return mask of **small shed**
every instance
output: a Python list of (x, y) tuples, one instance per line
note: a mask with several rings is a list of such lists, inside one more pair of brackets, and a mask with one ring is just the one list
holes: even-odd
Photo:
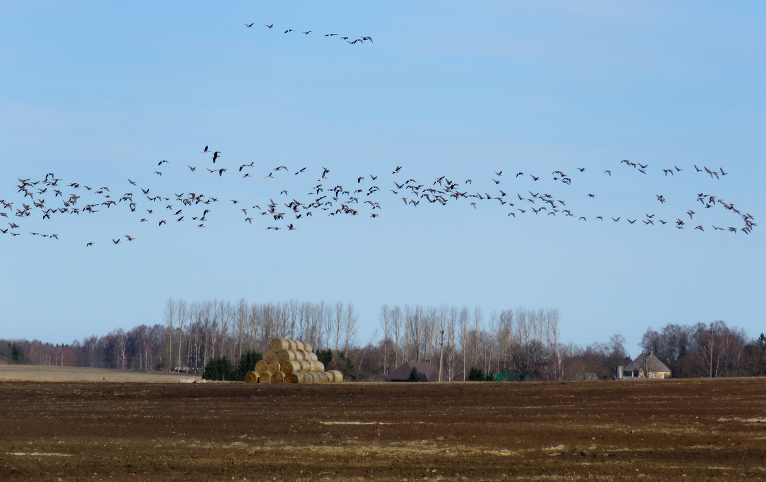
[(386, 381), (399, 382), (404, 382), (408, 381), (413, 368), (416, 368), (422, 382), (430, 382), (439, 380), (438, 368), (428, 362), (421, 361), (417, 362), (409, 362), (405, 363), (394, 370), (385, 378)]
[(622, 369), (621, 374), (618, 366), (618, 378), (632, 378), (655, 379), (671, 378), (671, 370), (661, 361), (654, 355), (652, 351), (646, 352), (645, 351), (633, 361)]
[(0, 357), (0, 365), (9, 365), (9, 363), (6, 359), (1, 356)]

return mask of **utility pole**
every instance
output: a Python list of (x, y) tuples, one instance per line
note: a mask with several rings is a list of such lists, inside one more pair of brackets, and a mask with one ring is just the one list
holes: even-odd
[(709, 374), (709, 378), (713, 378), (713, 361), (714, 339), (714, 327), (713, 323), (711, 323), (710, 328), (710, 353)]
[(439, 376), (439, 382), (443, 381), (442, 380), (443, 355), (444, 343), (444, 329), (439, 330), (441, 334), (440, 351), (440, 355)]

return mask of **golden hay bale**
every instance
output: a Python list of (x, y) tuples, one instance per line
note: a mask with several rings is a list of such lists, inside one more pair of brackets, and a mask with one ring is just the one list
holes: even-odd
[(324, 372), (313, 372), (316, 380), (316, 383), (325, 384), (330, 383), (334, 380), (334, 376), (331, 380), (330, 375)]
[(281, 364), (287, 361), (300, 361), (306, 359), (305, 352), (298, 350), (282, 350), (276, 353), (277, 359)]
[(269, 348), (275, 353), (279, 351), (286, 350), (290, 350), (294, 351), (296, 350), (311, 351), (311, 345), (299, 340), (276, 338), (270, 341)]
[(324, 364), (318, 361), (306, 361), (308, 362), (310, 368), (306, 371), (317, 372), (324, 372), (325, 370)]
[(256, 362), (255, 371), (259, 373), (268, 373), (272, 374), (279, 370), (279, 366), (275, 370), (271, 363), (268, 363), (263, 360), (259, 360), (261, 361)]
[(303, 380), (303, 383), (308, 384), (313, 384), (314, 382), (313, 376), (312, 372), (300, 372)]
[(311, 371), (311, 362), (307, 360), (302, 360), (298, 362), (300, 365), (300, 371), (302, 371), (306, 372)]
[(277, 371), (274, 375), (272, 379), (273, 384), (274, 383), (284, 383), (285, 375), (285, 373), (281, 371)]
[(303, 370), (302, 369), (302, 363), (304, 362), (299, 361), (295, 361), (291, 360), (285, 362), (280, 365), (281, 369), (285, 374)]
[(269, 347), (274, 353), (284, 350), (290, 349), (290, 340), (277, 338), (271, 340)]
[(280, 364), (285, 362), (294, 360), (295, 358), (296, 357), (292, 356), (288, 350), (281, 350), (277, 352), (276, 353), (276, 358), (280, 363)]
[(268, 365), (272, 372), (275, 373), (279, 371), (280, 371), (280, 363), (278, 360), (274, 360), (270, 362), (269, 361)]
[(318, 361), (317, 355), (315, 353), (308, 351), (309, 352), (305, 352), (305, 359), (307, 360), (314, 361)]
[(312, 378), (314, 384), (315, 383), (316, 384), (327, 383), (327, 378), (323, 376), (324, 372), (309, 372)]
[(309, 343), (304, 341), (303, 344), (304, 345), (303, 350), (308, 352), (312, 352), (314, 351), (312, 345)]
[(258, 377), (258, 383), (271, 383), (273, 379), (273, 375), (271, 373), (265, 372), (259, 372), (257, 373)]
[(310, 381), (307, 381), (306, 373), (298, 371), (285, 375), (286, 383), (292, 383), (303, 384), (310, 383)]
[(264, 352), (262, 359), (266, 362), (268, 363), (272, 361), (276, 360), (276, 353), (270, 349), (269, 349)]
[(340, 371), (336, 370), (330, 370), (326, 372), (330, 377), (331, 375), (332, 379), (331, 383), (342, 383), (344, 378), (342, 373)]
[(251, 372), (247, 372), (244, 378), (244, 382), (247, 383), (257, 383), (258, 381), (258, 374), (254, 371), (249, 371)]

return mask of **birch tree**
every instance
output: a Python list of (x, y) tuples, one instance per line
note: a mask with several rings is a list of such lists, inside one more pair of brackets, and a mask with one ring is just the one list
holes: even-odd
[(346, 313), (344, 319), (344, 355), (349, 356), (349, 351), (356, 339), (357, 331), (358, 314), (356, 312), (352, 303), (349, 303), (346, 309)]
[(383, 374), (388, 376), (388, 347), (390, 339), (391, 325), (391, 319), (389, 315), (389, 308), (387, 304), (383, 304), (380, 311), (379, 320), (380, 325), (383, 331), (383, 337), (384, 335), (383, 344)]
[(176, 320), (176, 302), (171, 298), (169, 298), (166, 305), (164, 316), (166, 324), (167, 330), (168, 356), (168, 366), (166, 367), (168, 371), (172, 370), (173, 348), (174, 325)]

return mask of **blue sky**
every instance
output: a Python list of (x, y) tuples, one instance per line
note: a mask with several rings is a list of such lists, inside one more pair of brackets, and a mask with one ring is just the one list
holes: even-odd
[[(0, 10), (0, 142), (0, 199), (22, 205), (18, 179), (40, 180), (50, 171), (67, 183), (107, 186), (114, 197), (146, 187), (154, 194), (195, 193), (218, 198), (203, 229), (189, 219), (158, 227), (156, 213), (144, 224), (122, 204), (88, 216), (61, 215), (47, 221), (38, 209), (26, 218), (0, 218), (0, 227), (18, 221), (20, 236), (0, 235), (4, 275), (0, 283), (0, 336), (64, 343), (117, 329), (160, 322), (168, 297), (197, 301), (214, 298), (258, 302), (296, 300), (353, 302), (360, 314), (359, 344), (374, 338), (381, 304), (480, 305), (485, 313), (516, 308), (559, 308), (563, 341), (586, 345), (622, 333), (633, 355), (646, 328), (722, 320), (755, 336), (766, 330), (758, 301), (766, 284), (761, 227), (749, 234), (718, 231), (711, 226), (742, 226), (742, 219), (719, 204), (707, 210), (697, 199), (699, 192), (715, 196), (762, 221), (766, 112), (764, 68), (766, 6), (759, 2), (519, 2), (381, 1), (349, 2), (73, 2), (9, 1)], [(377, 219), (363, 203), (357, 216), (316, 215), (295, 220), (296, 231), (265, 229), (277, 224), (251, 207), (296, 198), (307, 202), (325, 167), (331, 169), (323, 186), (380, 187), (370, 198), (380, 203)], [(460, 184), (459, 190), (526, 197), (512, 206), (474, 198), (437, 205), (405, 205), (394, 184), (412, 179), (428, 188), (441, 175)], [(549, 192), (576, 216), (532, 214), (529, 195)], [(373, 40), (351, 46), (339, 38), (371, 36)], [(622, 162), (623, 158), (648, 166), (646, 176)], [(567, 173), (572, 185), (553, 180), (555, 169)], [(728, 173), (717, 180), (694, 165)], [(215, 166), (202, 148), (222, 151)], [(29, 232), (57, 233), (59, 240), (32, 236)], [(646, 225), (643, 220), (663, 218), (670, 223)], [(678, 218), (687, 220), (685, 230), (673, 227)], [(221, 176), (206, 171), (212, 167), (228, 169)], [(137, 209), (152, 208), (144, 198)], [(682, 168), (667, 176), (661, 169)]]

